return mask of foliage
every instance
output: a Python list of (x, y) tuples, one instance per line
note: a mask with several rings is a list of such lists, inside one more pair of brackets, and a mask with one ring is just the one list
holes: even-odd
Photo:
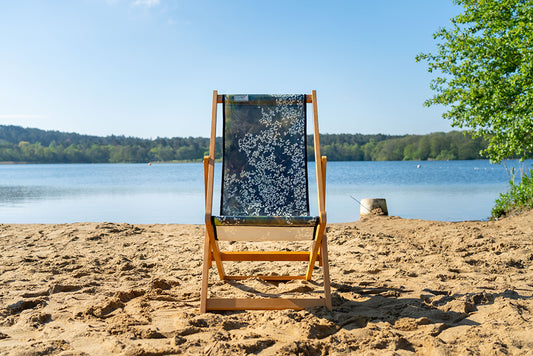
[[(439, 132), (425, 135), (386, 136), (368, 135), (365, 140), (363, 135), (321, 135), (321, 153), (327, 156), (329, 161), (380, 161), (403, 160), (465, 160), (482, 158), (480, 153), (486, 146), (486, 142), (480, 138), (474, 139), (469, 135), (465, 135), (461, 132), (454, 131), (447, 133)], [(314, 159), (313, 147), (308, 145), (308, 159)], [(351, 136), (358, 136), (356, 140)]]
[[(200, 137), (178, 138), (158, 138), (154, 140), (119, 136), (100, 137), (23, 128), (15, 126), (0, 126), (0, 162), (61, 163), (107, 163), (140, 162), (200, 161), (209, 149), (209, 139)], [(328, 156), (328, 161), (395, 160), (431, 160), (477, 159), (482, 157), (478, 153), (486, 147), (486, 143), (480, 139), (472, 140), (471, 136), (458, 132), (399, 136), (348, 134), (329, 134), (321, 135), (321, 153)], [(311, 135), (307, 139), (308, 158), (312, 160), (314, 156)], [(221, 157), (221, 140), (217, 138), (216, 157)]]
[(443, 116), (451, 120), (454, 127), (469, 128), (475, 137), (483, 137), (488, 140), (487, 155), (491, 160), (498, 162), (505, 158), (519, 157), (523, 160), (532, 156), (533, 150), (533, 0), (453, 0), (456, 4), (464, 6), (463, 13), (451, 19), (451, 27), (441, 29), (433, 35), (439, 41), (437, 54), (419, 54), (416, 61), (424, 60), (428, 62), (428, 72), (438, 71), (442, 74), (432, 81), (431, 87), (436, 93), (425, 105), (443, 104), (449, 108)]
[[(209, 138), (158, 138), (154, 140), (120, 136), (112, 136), (104, 137), (81, 135), (74, 133), (66, 133), (13, 126), (6, 126), (0, 125), (0, 162), (62, 163), (109, 163), (200, 160), (209, 149)], [(217, 151), (220, 155), (220, 144), (217, 144)]]
[(533, 208), (533, 170), (530, 170), (529, 175), (523, 174), (519, 183), (515, 184), (514, 173), (512, 176), (510, 183), (510, 189), (508, 192), (500, 194), (500, 197), (496, 200), (496, 204), (492, 211), (492, 218), (496, 219), (504, 216), (516, 213)]

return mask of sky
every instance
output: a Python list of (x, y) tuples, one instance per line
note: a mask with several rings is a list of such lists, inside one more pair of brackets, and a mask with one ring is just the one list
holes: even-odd
[(114, 134), (147, 138), (166, 137), (208, 137), (210, 131), (212, 90), (218, 90), (219, 94), (309, 94), (316, 89), (321, 133), (418, 134), (453, 130), (449, 121), (442, 118), (445, 107), (424, 107), (422, 103), (433, 95), (429, 87), (433, 75), (427, 72), (427, 63), (416, 63), (415, 56), (422, 52), (436, 52), (436, 43), (432, 36), (439, 28), (448, 26), (450, 19), (462, 11), (449, 0), (348, 0), (344, 1), (250, 0), (205, 1), (199, 0), (0, 0), (0, 124), (103, 136)]

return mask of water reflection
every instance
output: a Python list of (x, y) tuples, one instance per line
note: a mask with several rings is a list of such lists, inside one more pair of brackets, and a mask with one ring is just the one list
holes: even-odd
[(17, 186), (0, 186), (0, 205), (23, 204), (32, 200), (56, 198), (69, 194), (69, 193), (58, 188), (43, 186), (25, 186), (21, 185)]

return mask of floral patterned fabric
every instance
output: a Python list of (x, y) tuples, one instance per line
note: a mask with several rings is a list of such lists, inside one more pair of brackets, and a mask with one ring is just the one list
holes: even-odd
[[(280, 222), (285, 225), (291, 220), (287, 217), (309, 216), (306, 145), (306, 110), (305, 95), (224, 95), (224, 126), (222, 196), (221, 201), (221, 221), (228, 217), (259, 217), (258, 221)], [(262, 217), (283, 217), (280, 219), (266, 219)], [(248, 218), (248, 222), (255, 220)]]

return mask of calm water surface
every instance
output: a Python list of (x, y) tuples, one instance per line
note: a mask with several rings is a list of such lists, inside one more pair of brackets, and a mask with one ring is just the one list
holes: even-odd
[[(204, 205), (203, 168), (202, 163), (181, 163), (177, 164), (108, 164), (0, 165), (0, 223), (60, 223), (102, 221), (137, 223), (168, 223), (203, 224)], [(479, 219), (486, 219), (499, 193), (507, 189), (509, 178), (504, 167), (483, 160), (479, 161), (385, 162), (329, 162), (327, 168), (327, 196), (326, 207), (329, 222), (345, 222), (359, 219), (359, 204), (355, 201), (365, 198), (386, 198), (390, 215), (412, 218), (453, 221)], [(316, 214), (317, 210), (314, 165), (309, 163), (311, 213)], [(220, 165), (216, 164), (215, 187), (219, 186)], [(218, 203), (220, 196), (215, 194), (214, 212), (218, 212)]]

